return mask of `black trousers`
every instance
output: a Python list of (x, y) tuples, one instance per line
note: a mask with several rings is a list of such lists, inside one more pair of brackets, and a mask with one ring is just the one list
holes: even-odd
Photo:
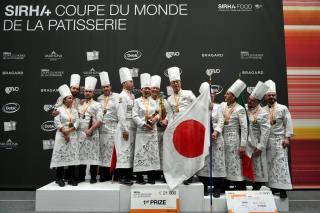
[[(86, 173), (86, 169), (87, 165), (79, 165), (79, 180), (85, 180)], [(92, 180), (96, 180), (97, 172), (97, 165), (90, 165), (90, 172), (91, 178)]]
[(110, 169), (110, 167), (104, 167), (100, 166), (99, 169), (100, 180), (111, 180), (111, 176), (109, 171)]
[(63, 179), (65, 177), (66, 180), (74, 180), (75, 178), (75, 166), (68, 166), (66, 170), (64, 167), (57, 167), (57, 176), (56, 174), (57, 179)]
[(119, 176), (121, 179), (130, 180), (131, 180), (132, 176), (132, 169), (130, 168), (119, 168), (118, 170), (117, 168)]

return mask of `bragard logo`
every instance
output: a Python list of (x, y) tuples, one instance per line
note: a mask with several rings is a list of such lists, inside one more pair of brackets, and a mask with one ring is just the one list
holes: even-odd
[(12, 92), (18, 92), (19, 91), (19, 87), (6, 87), (5, 89), (5, 93), (8, 94), (10, 94)]
[(262, 70), (245, 70), (241, 71), (241, 74), (244, 75), (263, 75), (264, 73), (264, 71)]
[(53, 93), (58, 92), (58, 89), (48, 88), (41, 88), (40, 91), (42, 93)]
[(25, 73), (21, 70), (4, 70), (3, 72), (2, 70), (2, 75), (16, 75), (14, 76), (18, 75), (22, 75)]
[(8, 103), (4, 105), (3, 104), (2, 111), (5, 113), (9, 113), (9, 114), (17, 112), (20, 108), (20, 105), (17, 103)]
[(223, 58), (224, 56), (224, 54), (222, 53), (201, 53), (201, 57), (204, 58)]
[(139, 50), (129, 50), (131, 51), (126, 51), (128, 52), (124, 53), (124, 57), (125, 59), (130, 61), (135, 60), (139, 60), (137, 59), (141, 58), (142, 54)]
[(53, 51), (49, 54), (45, 54), (44, 57), (46, 60), (53, 61), (61, 60), (63, 56), (61, 55), (63, 54), (58, 54), (54, 51)]
[(47, 121), (45, 122), (41, 125), (41, 129), (44, 131), (48, 132), (55, 131), (56, 129), (55, 124), (54, 126), (54, 121)]

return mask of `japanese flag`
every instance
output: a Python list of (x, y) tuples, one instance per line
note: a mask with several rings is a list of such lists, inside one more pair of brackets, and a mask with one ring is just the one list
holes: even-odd
[(210, 124), (209, 126), (210, 119), (209, 108), (210, 98), (209, 87), (184, 111), (179, 113), (171, 123), (169, 123), (164, 133), (163, 140), (163, 171), (168, 185), (170, 189), (173, 189), (187, 179), (191, 177), (204, 166), (205, 157), (208, 153), (208, 148), (210, 144)]

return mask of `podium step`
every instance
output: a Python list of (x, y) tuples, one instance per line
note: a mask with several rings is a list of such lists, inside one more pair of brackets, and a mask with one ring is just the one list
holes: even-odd
[[(91, 184), (87, 181), (81, 183), (77, 186), (66, 185), (65, 187), (60, 187), (53, 182), (36, 190), (36, 211), (45, 211), (66, 212), (70, 211), (77, 212), (130, 212), (130, 189), (147, 188), (151, 187), (168, 189), (167, 185), (163, 183), (157, 183), (153, 185), (148, 184), (144, 185), (135, 184), (130, 187), (121, 184), (108, 182)], [(203, 196), (203, 187), (202, 183), (194, 183), (188, 186), (182, 185), (179, 186), (180, 204), (180, 208), (181, 212), (210, 212), (210, 196)], [(226, 196), (222, 194), (220, 198), (213, 198), (212, 212), (227, 212)], [(288, 199), (281, 199), (277, 196), (274, 196), (275, 202), (279, 212), (289, 212)]]

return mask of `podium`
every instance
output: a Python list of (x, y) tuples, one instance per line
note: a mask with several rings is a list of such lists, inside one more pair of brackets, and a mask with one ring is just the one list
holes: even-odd
[[(57, 212), (61, 211), (96, 212), (130, 212), (130, 193), (131, 189), (146, 188), (152, 187), (155, 188), (167, 188), (168, 186), (163, 183), (157, 183), (153, 185), (148, 184), (144, 185), (135, 184), (131, 186), (122, 185), (117, 182), (112, 183), (108, 182), (91, 184), (87, 181), (81, 183), (77, 186), (66, 185), (65, 187), (60, 187), (53, 182), (36, 190), (36, 211), (53, 211)], [(210, 196), (203, 196), (203, 183), (193, 183), (190, 185), (180, 185), (178, 186), (180, 198), (180, 208), (181, 212), (210, 212)], [(217, 198), (213, 198), (213, 212), (227, 212), (226, 198), (224, 194)], [(289, 212), (288, 199), (281, 199), (277, 196), (274, 196), (276, 205), (279, 212)]]

